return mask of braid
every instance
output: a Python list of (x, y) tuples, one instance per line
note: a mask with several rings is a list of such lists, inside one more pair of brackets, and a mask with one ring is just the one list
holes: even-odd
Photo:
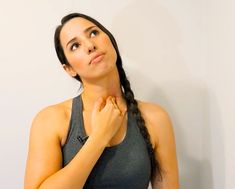
[(120, 77), (121, 86), (122, 85), (124, 89), (124, 92), (123, 97), (125, 98), (127, 105), (128, 110), (130, 110), (136, 119), (138, 127), (146, 143), (147, 149), (149, 156), (151, 164), (151, 178), (153, 178), (156, 176), (160, 177), (162, 180), (161, 169), (159, 162), (156, 159), (154, 155), (154, 151), (150, 140), (150, 136), (148, 131), (145, 125), (145, 122), (138, 107), (137, 101), (135, 100), (133, 91), (132, 90), (130, 86), (130, 83), (126, 76), (124, 69), (119, 64), (118, 68)]

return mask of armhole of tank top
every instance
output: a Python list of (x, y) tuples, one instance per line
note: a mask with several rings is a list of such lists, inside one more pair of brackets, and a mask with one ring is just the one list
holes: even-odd
[(68, 142), (71, 137), (72, 133), (72, 118), (73, 114), (74, 102), (75, 99), (73, 98), (72, 102), (71, 111), (70, 117), (69, 124), (68, 128), (67, 133), (66, 139), (63, 146), (62, 145), (62, 149), (66, 146)]

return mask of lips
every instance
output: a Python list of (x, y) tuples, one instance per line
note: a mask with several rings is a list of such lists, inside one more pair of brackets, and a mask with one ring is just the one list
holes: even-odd
[(94, 64), (99, 62), (103, 59), (104, 55), (104, 53), (97, 53), (99, 54), (95, 54), (91, 59), (89, 64)]

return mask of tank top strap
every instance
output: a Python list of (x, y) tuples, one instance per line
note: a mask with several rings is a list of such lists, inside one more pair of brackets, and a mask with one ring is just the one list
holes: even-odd
[(74, 134), (75, 134), (77, 139), (82, 143), (84, 142), (84, 138), (86, 138), (86, 134), (83, 125), (83, 106), (81, 98), (81, 97), (80, 93), (79, 95), (73, 98), (72, 106), (72, 110), (70, 122), (70, 127), (72, 127), (71, 129), (75, 131)]

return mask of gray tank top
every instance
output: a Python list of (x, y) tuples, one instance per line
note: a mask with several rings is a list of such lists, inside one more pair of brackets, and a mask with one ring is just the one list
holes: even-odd
[[(110, 147), (106, 147), (91, 172), (84, 186), (84, 189), (147, 189), (149, 184), (151, 172), (151, 165), (146, 146), (145, 142), (141, 134), (134, 118), (132, 114), (128, 110), (127, 125), (127, 129), (126, 134), (124, 140), (120, 143), (116, 145)], [(67, 165), (74, 157), (77, 153), (82, 147), (86, 136), (83, 119), (83, 105), (81, 95), (77, 95), (79, 96), (73, 98), (72, 106), (72, 110), (69, 128), (68, 135), (66, 142), (62, 148), (63, 160), (63, 167)]]

